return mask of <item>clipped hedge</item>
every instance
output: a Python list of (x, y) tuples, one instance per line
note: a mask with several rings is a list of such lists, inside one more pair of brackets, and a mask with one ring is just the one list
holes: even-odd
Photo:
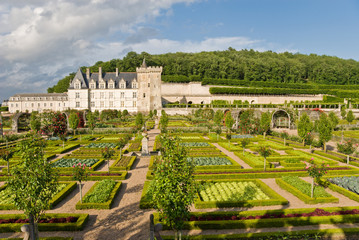
[[(261, 206), (280, 205), (284, 205), (289, 204), (287, 200), (279, 195), (263, 182), (257, 179), (237, 179), (235, 180), (216, 180), (219, 182), (223, 182), (227, 181), (231, 182), (234, 181), (241, 182), (246, 181), (244, 182), (252, 181), (260, 189), (271, 199), (267, 200), (259, 200), (237, 201), (202, 201), (199, 195), (194, 204), (197, 209), (210, 208), (214, 208), (237, 207), (244, 207)], [(209, 181), (212, 182), (217, 182), (215, 181)]]
[[(87, 181), (98, 181), (106, 179), (121, 180), (125, 180), (127, 176), (128, 172), (126, 171), (116, 171), (110, 172), (110, 175), (108, 175), (107, 176), (108, 172), (101, 172), (97, 171), (95, 172), (90, 172), (88, 178), (87, 176)], [(72, 173), (60, 173), (59, 180), (64, 181), (73, 181), (73, 178)], [(112, 174), (117, 174), (115, 175), (111, 175)], [(0, 179), (1, 181), (1, 176)]]
[(55, 154), (60, 154), (65, 153), (80, 147), (80, 144), (68, 144), (64, 147), (66, 148), (60, 147), (52, 151), (51, 152)]
[[(88, 220), (90, 214), (67, 213), (48, 213), (43, 215), (46, 218), (59, 218), (76, 217), (78, 218), (77, 222), (73, 223), (38, 223), (38, 230), (42, 232), (51, 231), (80, 231), (84, 229), (84, 227)], [(0, 224), (0, 233), (9, 232), (21, 232), (21, 227), (25, 224), (21, 223), (8, 223), (4, 224)], [(0, 214), (0, 219), (24, 219), (26, 218), (24, 214)]]
[(151, 182), (149, 181), (145, 181), (142, 192), (140, 202), (140, 206), (139, 204), (140, 209), (146, 209), (153, 208), (153, 206), (151, 202), (151, 196), (148, 192)]
[(286, 182), (282, 179), (278, 178), (276, 178), (276, 183), (283, 189), (289, 192), (307, 204), (327, 203), (338, 203), (339, 201), (339, 199), (334, 197), (326, 197), (312, 198), (303, 193), (299, 190)]
[[(103, 203), (82, 203), (79, 201), (76, 205), (76, 209), (110, 209), (113, 202), (120, 189), (122, 182), (117, 182), (115, 186), (113, 188), (111, 192), (107, 201)], [(88, 194), (94, 191), (99, 182), (96, 182), (86, 194), (84, 197)]]

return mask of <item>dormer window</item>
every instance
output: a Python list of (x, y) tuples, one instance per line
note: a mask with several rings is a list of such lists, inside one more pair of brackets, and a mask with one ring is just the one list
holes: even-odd
[(74, 85), (75, 90), (76, 89), (80, 89), (81, 87), (81, 86), (80, 82), (77, 78), (76, 81)]
[(112, 79), (111, 79), (108, 85), (109, 90), (110, 89), (113, 89), (114, 87), (114, 83)]
[(132, 88), (135, 88), (133, 89), (137, 88), (137, 84), (134, 80), (134, 82), (132, 82)]
[(96, 84), (94, 83), (90, 83), (90, 89), (95, 89), (96, 88)]
[(100, 83), (99, 86), (100, 89), (105, 89), (105, 83)]

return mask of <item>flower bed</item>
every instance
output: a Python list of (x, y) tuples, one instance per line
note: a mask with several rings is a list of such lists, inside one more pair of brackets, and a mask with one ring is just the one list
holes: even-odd
[(62, 158), (54, 162), (53, 163), (53, 167), (66, 168), (70, 168), (79, 163), (84, 164), (86, 164), (87, 167), (91, 167), (97, 163), (98, 161), (99, 163), (99, 159), (88, 159), (68, 158)]
[(116, 182), (110, 179), (106, 179), (96, 183), (95, 184), (88, 192), (84, 197), (83, 202), (84, 203), (78, 202), (76, 205), (76, 209), (110, 209), (116, 195), (119, 191), (121, 186), (121, 182)]
[[(52, 221), (48, 223), (39, 223), (38, 226), (39, 231), (45, 232), (46, 231), (79, 231), (83, 229), (89, 217), (89, 214), (64, 213), (59, 213), (55, 214), (49, 213), (43, 216), (43, 218), (52, 219)], [(23, 223), (16, 223), (20, 219), (26, 219), (24, 214), (0, 214), (0, 219), (6, 220), (9, 219), (14, 219), (15, 223), (6, 223), (0, 224), (0, 233), (7, 232), (21, 232), (20, 228), (25, 224)], [(69, 218), (70, 222), (65, 223), (55, 222), (60, 220), (53, 220), (56, 219)], [(74, 218), (77, 218), (75, 222)]]
[(223, 180), (219, 180), (214, 182), (215, 181), (204, 182), (200, 191), (199, 192), (199, 196), (195, 203), (195, 208), (211, 208), (253, 206), (282, 205), (288, 204), (288, 201), (280, 196), (271, 189), (269, 187), (259, 180), (233, 180), (229, 181)]
[(314, 198), (311, 198), (311, 184), (295, 176), (284, 176), (280, 179), (276, 179), (276, 183), (283, 189), (291, 193), (297, 197), (301, 200), (308, 204), (327, 203), (331, 202), (338, 203), (339, 199), (334, 197), (325, 191), (323, 187), (317, 185), (314, 189)]

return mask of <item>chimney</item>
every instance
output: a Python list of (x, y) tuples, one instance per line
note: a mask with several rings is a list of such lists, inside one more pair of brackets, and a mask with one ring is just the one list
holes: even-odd
[(86, 77), (88, 81), (90, 78), (90, 70), (88, 67), (86, 70)]
[(116, 77), (120, 76), (119, 75), (118, 68), (116, 68)]
[(99, 67), (99, 80), (102, 80), (102, 67)]

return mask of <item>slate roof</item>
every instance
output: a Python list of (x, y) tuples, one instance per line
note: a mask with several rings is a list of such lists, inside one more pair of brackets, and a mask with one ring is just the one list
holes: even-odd
[[(132, 81), (135, 80), (137, 81), (137, 73), (135, 72), (120, 72), (116, 78), (116, 72), (105, 72), (107, 73), (102, 73), (102, 79), (107, 83), (112, 79), (115, 83), (115, 88), (119, 88), (119, 82), (123, 79), (126, 83), (126, 88), (132, 88)], [(99, 80), (99, 74), (98, 72), (92, 73), (90, 73), (90, 77), (91, 78), (87, 79), (86, 74), (82, 73), (81, 69), (79, 69), (75, 76), (73, 80), (78, 79), (81, 81), (81, 88), (84, 89), (88, 88), (91, 81), (94, 80), (96, 83), (97, 88), (98, 88)], [(74, 89), (74, 81), (71, 81), (69, 89)]]

